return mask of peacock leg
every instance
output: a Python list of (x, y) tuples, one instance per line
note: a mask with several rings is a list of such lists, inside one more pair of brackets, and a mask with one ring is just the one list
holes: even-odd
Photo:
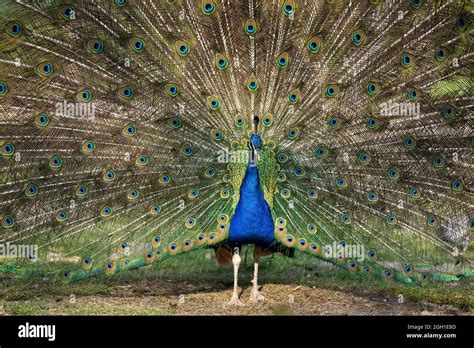
[(256, 303), (265, 299), (263, 295), (259, 292), (258, 281), (258, 264), (260, 257), (260, 248), (257, 246), (255, 246), (254, 253), (254, 276), (252, 282), (253, 284), (250, 297), (250, 302)]
[(239, 297), (238, 278), (238, 271), (241, 260), (241, 258), (238, 252), (235, 252), (232, 257), (232, 261), (234, 268), (234, 285), (233, 292), (230, 302), (229, 300), (229, 304), (234, 305), (242, 306), (244, 304), (240, 301)]

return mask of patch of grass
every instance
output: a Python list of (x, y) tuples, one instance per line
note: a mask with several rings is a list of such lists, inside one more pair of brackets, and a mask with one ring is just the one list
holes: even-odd
[(47, 313), (47, 306), (43, 302), (39, 301), (6, 301), (3, 306), (5, 312), (14, 315), (23, 315), (28, 316), (43, 315)]
[[(161, 263), (135, 270), (119, 273), (113, 276), (102, 276), (91, 278), (68, 285), (54, 277), (47, 279), (35, 276), (26, 277), (13, 274), (0, 274), (0, 304), (3, 303), (3, 311), (8, 314), (21, 315), (65, 314), (70, 315), (167, 315), (176, 313), (175, 309), (152, 301), (155, 296), (175, 297), (181, 294), (213, 292), (232, 289), (233, 280), (232, 266), (222, 267), (218, 266), (214, 258), (206, 255), (209, 251), (198, 252), (168, 259)], [(431, 283), (424, 287), (415, 287), (392, 281), (385, 281), (372, 277), (358, 276), (331, 266), (327, 267), (316, 259), (299, 254), (293, 259), (276, 254), (262, 259), (260, 266), (260, 284), (292, 284), (353, 293), (362, 297), (377, 298), (395, 298), (401, 294), (408, 300), (415, 302), (426, 302), (453, 306), (467, 312), (474, 307), (474, 298), (468, 295), (472, 292), (472, 280), (467, 278), (454, 284), (438, 283)], [(249, 286), (253, 273), (253, 259), (249, 250), (242, 255), (243, 262), (239, 274), (239, 282), (242, 287)], [(295, 315), (293, 309), (286, 303), (272, 305), (270, 312), (275, 315)], [(71, 294), (78, 300), (74, 303), (70, 303)]]
[(286, 304), (279, 304), (271, 307), (272, 315), (279, 316), (290, 316), (295, 315), (293, 308)]
[(7, 302), (4, 306), (4, 311), (9, 314), (14, 315), (36, 316), (39, 315), (50, 315), (54, 314), (61, 315), (111, 315), (115, 316), (124, 315), (167, 315), (172, 314), (165, 310), (147, 305), (131, 303), (127, 305), (111, 301), (107, 301), (96, 303), (69, 303), (61, 301), (55, 302), (56, 301), (46, 303), (40, 300), (32, 301), (13, 301)]

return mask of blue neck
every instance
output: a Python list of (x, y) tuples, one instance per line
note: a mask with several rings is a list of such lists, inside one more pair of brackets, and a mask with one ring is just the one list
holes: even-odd
[(230, 244), (256, 244), (264, 246), (268, 246), (273, 242), (274, 228), (273, 218), (260, 186), (256, 153), (251, 151), (248, 167), (240, 189), (240, 198), (233, 217), (230, 224), (229, 237)]

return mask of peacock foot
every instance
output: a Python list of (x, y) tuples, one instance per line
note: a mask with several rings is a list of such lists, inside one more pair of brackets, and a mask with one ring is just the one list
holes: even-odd
[(236, 306), (244, 306), (244, 304), (242, 303), (237, 295), (233, 295), (229, 302), (228, 303), (229, 305)]
[(257, 303), (260, 301), (264, 301), (265, 299), (265, 297), (257, 290), (259, 289), (252, 289), (251, 294), (249, 300), (252, 303)]

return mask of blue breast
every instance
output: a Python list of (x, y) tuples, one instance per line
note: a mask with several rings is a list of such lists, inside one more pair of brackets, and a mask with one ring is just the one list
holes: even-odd
[(240, 198), (236, 208), (235, 213), (230, 223), (229, 238), (229, 243), (244, 244), (256, 244), (267, 247), (274, 241), (274, 224), (270, 209), (264, 198), (260, 185), (257, 167), (248, 165), (240, 190)]

